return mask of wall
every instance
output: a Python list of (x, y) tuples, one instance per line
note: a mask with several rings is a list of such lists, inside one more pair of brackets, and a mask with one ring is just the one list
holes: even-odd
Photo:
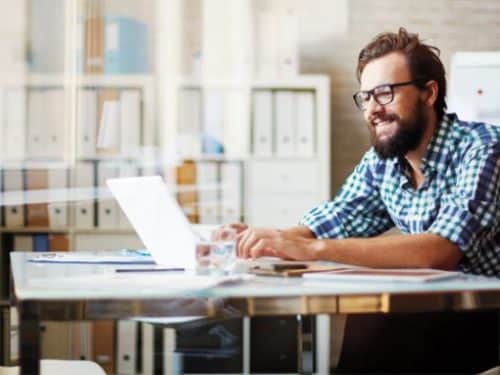
[(448, 72), (452, 54), (457, 51), (500, 50), (500, 1), (495, 0), (390, 0), (348, 0), (348, 21), (347, 34), (331, 35), (321, 40), (301, 46), (301, 73), (328, 73), (331, 78), (332, 104), (332, 192), (336, 192), (362, 155), (369, 146), (368, 134), (361, 115), (356, 109), (352, 100), (352, 93), (359, 89), (355, 76), (355, 68), (358, 54), (361, 48), (377, 34), (384, 31), (396, 31), (399, 26), (404, 26), (408, 31), (417, 33), (429, 44), (434, 45), (441, 49), (441, 56)]

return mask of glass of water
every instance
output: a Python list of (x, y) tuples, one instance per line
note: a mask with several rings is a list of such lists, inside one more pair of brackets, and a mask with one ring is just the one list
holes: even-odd
[(237, 233), (235, 229), (226, 227), (223, 227), (218, 230), (219, 235), (217, 240), (213, 240), (203, 244), (198, 245), (197, 249), (198, 267), (199, 271), (206, 271), (218, 274), (230, 273), (236, 260), (236, 237)]

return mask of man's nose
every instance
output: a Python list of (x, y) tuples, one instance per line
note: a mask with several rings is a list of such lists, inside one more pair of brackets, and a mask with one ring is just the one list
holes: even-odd
[(365, 114), (368, 118), (377, 113), (384, 111), (385, 107), (377, 102), (374, 97), (373, 94), (366, 103), (365, 112)]

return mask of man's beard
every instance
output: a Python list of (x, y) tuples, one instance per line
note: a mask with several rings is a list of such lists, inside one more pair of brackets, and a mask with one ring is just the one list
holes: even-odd
[(384, 140), (380, 140), (377, 136), (376, 131), (371, 124), (369, 129), (371, 142), (376, 152), (380, 158), (385, 159), (397, 157), (402, 157), (410, 151), (416, 149), (422, 139), (426, 124), (426, 117), (423, 108), (422, 102), (418, 101), (415, 106), (415, 109), (412, 117), (406, 120), (401, 120), (396, 114), (388, 114), (383, 118), (396, 122), (397, 128), (393, 135)]

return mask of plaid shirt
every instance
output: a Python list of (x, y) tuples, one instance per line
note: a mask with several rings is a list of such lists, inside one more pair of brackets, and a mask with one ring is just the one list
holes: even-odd
[(326, 202), (310, 210), (299, 223), (306, 226), (319, 238), (369, 237), (378, 235), (395, 226), (404, 234), (421, 233), (433, 233), (441, 236), (456, 244), (464, 254), (458, 268), (463, 272), (500, 276), (500, 127), (481, 123), (460, 121), (455, 114), (447, 114), (438, 126), (422, 161), (422, 171), (425, 177), (423, 184), (416, 190), (410, 183), (408, 168), (405, 159), (394, 158), (385, 160), (379, 158), (372, 147), (364, 156), (333, 201)]

